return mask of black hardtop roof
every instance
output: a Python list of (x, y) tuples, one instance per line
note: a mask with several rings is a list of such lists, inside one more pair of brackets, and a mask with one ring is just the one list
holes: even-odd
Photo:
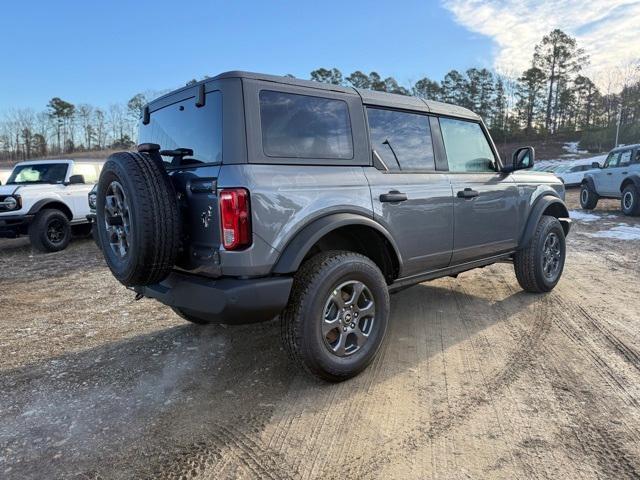
[(244, 71), (228, 71), (211, 78), (208, 78), (173, 91), (150, 102), (152, 104), (183, 91), (195, 88), (202, 84), (224, 79), (232, 78), (249, 79), (303, 87), (336, 92), (352, 95), (360, 95), (364, 104), (399, 108), (410, 110), (415, 110), (476, 120), (480, 120), (480, 117), (469, 109), (455, 105), (424, 99), (418, 97), (402, 95), (317, 82), (309, 80), (304, 80), (291, 77), (271, 75)]

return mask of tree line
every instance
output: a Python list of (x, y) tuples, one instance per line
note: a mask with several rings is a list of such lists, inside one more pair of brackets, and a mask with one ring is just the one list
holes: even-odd
[[(440, 81), (425, 77), (404, 86), (392, 77), (385, 77), (374, 71), (367, 74), (359, 70), (346, 75), (336, 68), (318, 68), (310, 73), (310, 79), (319, 82), (421, 97), (467, 107), (483, 117), (496, 140), (507, 143), (564, 134), (581, 139), (581, 147), (596, 151), (606, 150), (613, 147), (618, 120), (620, 124), (619, 144), (640, 142), (640, 62), (609, 73), (609, 86), (604, 93), (584, 71), (590, 60), (576, 40), (557, 28), (545, 35), (535, 47), (529, 68), (517, 75), (500, 74), (484, 68), (470, 68), (465, 71), (451, 70)], [(147, 94), (135, 94), (126, 104), (114, 104), (104, 109), (85, 104), (76, 105), (57, 97), (51, 99), (44, 110), (39, 112), (29, 109), (14, 110), (6, 113), (0, 123), (0, 160), (20, 160), (81, 151), (130, 148), (136, 143), (138, 121), (142, 109), (147, 102)]]
[(137, 127), (141, 112), (148, 100), (145, 94), (140, 93), (135, 95), (125, 104), (113, 104), (105, 109), (86, 104), (75, 105), (58, 97), (51, 98), (43, 111), (36, 112), (32, 109), (17, 109), (6, 112), (0, 123), (0, 160), (21, 160), (96, 150), (115, 149), (128, 149), (135, 145), (137, 134)]
[(336, 68), (319, 68), (310, 73), (311, 80), (333, 84), (415, 96), (459, 105), (471, 109), (483, 117), (496, 138), (512, 141), (571, 133), (580, 137), (582, 148), (601, 150), (613, 147), (618, 117), (621, 125), (620, 143), (640, 142), (640, 63), (627, 66), (626, 70), (610, 71), (610, 83), (621, 85), (621, 92), (602, 92), (591, 78), (583, 72), (590, 61), (583, 49), (579, 48), (576, 40), (557, 28), (546, 35), (536, 46), (529, 68), (518, 75), (497, 74), (485, 68), (471, 68), (463, 72), (451, 70), (439, 81), (424, 77), (405, 87), (392, 77), (383, 78), (378, 72), (365, 73), (358, 70), (346, 76)]

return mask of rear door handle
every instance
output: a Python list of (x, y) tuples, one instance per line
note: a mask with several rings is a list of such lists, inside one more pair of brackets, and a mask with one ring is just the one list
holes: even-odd
[(608, 174), (609, 176), (613, 174), (611, 172), (607, 172), (607, 176)]
[(459, 198), (469, 199), (474, 198), (479, 196), (479, 192), (470, 188), (465, 188), (464, 190), (460, 191), (458, 191), (457, 196)]
[(392, 190), (385, 194), (381, 194), (378, 199), (382, 202), (388, 202), (392, 203), (406, 201), (408, 197), (405, 193), (400, 192), (396, 190)]
[(626, 175), (629, 173), (625, 171), (624, 172), (623, 170), (622, 175)]

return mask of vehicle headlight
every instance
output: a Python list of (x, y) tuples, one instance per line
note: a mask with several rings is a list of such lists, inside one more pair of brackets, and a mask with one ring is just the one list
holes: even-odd
[(96, 210), (97, 206), (97, 194), (92, 192), (92, 193), (89, 194), (88, 199), (89, 206), (92, 210)]
[(11, 196), (9, 196), (4, 199), (3, 203), (5, 208), (9, 210), (13, 210), (17, 208), (18, 204), (18, 203), (17, 199)]

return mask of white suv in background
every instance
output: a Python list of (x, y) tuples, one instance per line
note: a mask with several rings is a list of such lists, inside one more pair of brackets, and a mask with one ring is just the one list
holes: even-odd
[(92, 160), (40, 160), (17, 163), (14, 168), (5, 185), (0, 186), (0, 237), (13, 238), (28, 234), (32, 245), (35, 249), (45, 252), (59, 251), (66, 248), (71, 238), (72, 226), (87, 224), (87, 216), (89, 209), (87, 202), (87, 195), (97, 180), (104, 162)]

